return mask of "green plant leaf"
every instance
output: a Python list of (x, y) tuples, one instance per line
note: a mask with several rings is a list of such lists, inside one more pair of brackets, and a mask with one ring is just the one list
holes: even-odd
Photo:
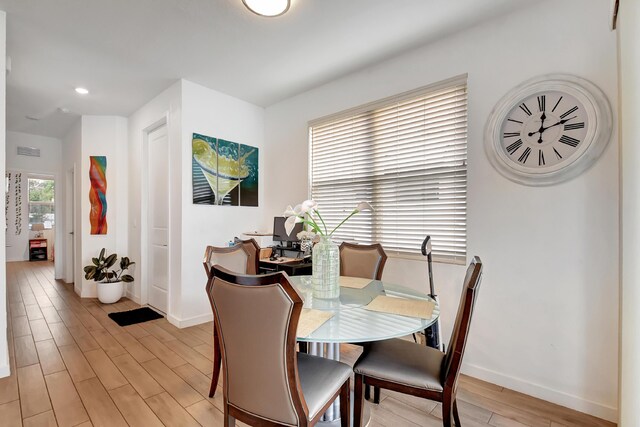
[(134, 281), (134, 279), (131, 275), (125, 274), (120, 277), (121, 280), (126, 283), (129, 283)]
[(130, 263), (129, 258), (127, 257), (122, 257), (120, 261), (120, 267), (122, 270), (126, 270), (128, 267)]
[(99, 256), (99, 259), (102, 260), (104, 259), (105, 251), (106, 251), (105, 248), (102, 248)]
[(117, 254), (112, 254), (107, 257), (105, 261), (105, 267), (108, 268), (112, 267), (116, 262), (117, 260)]
[(98, 258), (94, 257), (93, 256), (92, 261), (95, 266), (99, 266), (100, 264), (100, 262)]

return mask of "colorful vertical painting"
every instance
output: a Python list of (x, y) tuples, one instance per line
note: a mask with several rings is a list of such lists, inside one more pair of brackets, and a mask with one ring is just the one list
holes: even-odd
[(259, 148), (194, 133), (192, 140), (192, 164), (193, 204), (244, 206), (258, 206), (259, 178), (258, 180)]
[(106, 173), (107, 161), (106, 156), (90, 156), (90, 167), (89, 172), (91, 187), (89, 196), (91, 207), (90, 212), (91, 235), (103, 235), (107, 234), (107, 207), (106, 192), (107, 188)]

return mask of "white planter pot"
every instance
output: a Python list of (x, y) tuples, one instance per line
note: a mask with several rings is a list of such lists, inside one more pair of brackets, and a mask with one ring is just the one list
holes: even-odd
[(124, 282), (120, 281), (118, 282), (113, 282), (109, 283), (99, 282), (97, 284), (97, 296), (100, 302), (104, 304), (109, 304), (114, 303), (120, 300), (124, 293)]

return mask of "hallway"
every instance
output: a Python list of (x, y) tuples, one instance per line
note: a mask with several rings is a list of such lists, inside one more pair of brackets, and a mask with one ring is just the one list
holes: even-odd
[[(162, 319), (121, 328), (106, 315), (110, 312), (138, 308), (137, 304), (125, 299), (116, 304), (103, 305), (94, 299), (81, 299), (73, 292), (73, 286), (54, 280), (53, 263), (45, 262), (16, 262), (7, 264), (11, 376), (0, 380), (0, 418), (2, 426), (163, 426), (222, 426), (222, 390), (212, 399), (207, 398), (212, 370), (212, 344), (211, 323), (179, 329)], [(492, 426), (609, 426), (613, 424), (484, 382), (463, 376), (459, 392), (461, 416), (465, 427)], [(381, 405), (372, 409), (372, 426), (441, 426), (439, 404), (383, 391)], [(342, 351), (352, 363), (361, 351), (356, 346), (345, 346)]]

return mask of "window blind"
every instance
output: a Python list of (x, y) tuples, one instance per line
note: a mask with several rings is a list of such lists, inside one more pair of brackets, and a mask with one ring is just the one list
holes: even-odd
[(376, 210), (357, 214), (334, 234), (334, 239), (365, 243), (380, 242), (388, 253), (407, 254), (419, 254), (421, 244), (426, 235), (431, 235), (434, 257), (441, 261), (464, 264), (466, 259), (467, 117), (467, 94), (466, 75), (314, 121), (309, 124), (310, 152), (310, 196), (318, 202), (322, 216), (330, 229), (337, 225), (353, 208), (358, 201), (369, 201)]

